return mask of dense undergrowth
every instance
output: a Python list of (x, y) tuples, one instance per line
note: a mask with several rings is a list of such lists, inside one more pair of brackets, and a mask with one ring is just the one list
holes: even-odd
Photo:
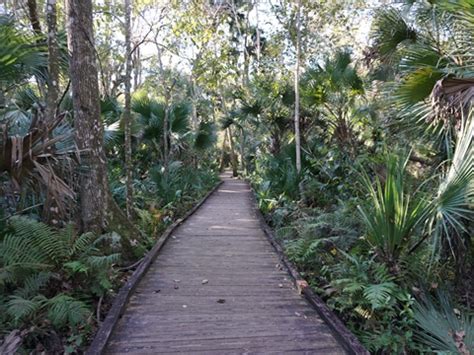
[[(472, 349), (474, 338), (474, 321), (472, 315), (472, 272), (473, 258), (471, 248), (463, 258), (461, 269), (456, 258), (456, 246), (445, 241), (437, 245), (435, 228), (433, 219), (440, 218), (441, 202), (429, 168), (422, 169), (418, 163), (410, 163), (405, 152), (397, 154), (381, 151), (378, 155), (360, 156), (357, 161), (340, 159), (335, 164), (330, 152), (317, 157), (306, 165), (303, 175), (296, 175), (288, 167), (295, 163), (292, 156), (266, 157), (259, 160), (258, 172), (250, 177), (258, 196), (260, 207), (273, 227), (290, 260), (294, 262), (313, 288), (359, 338), (369, 351), (375, 353), (420, 353), (438, 351), (467, 353)], [(466, 226), (464, 240), (470, 249), (472, 226)], [(304, 191), (302, 200), (293, 198), (303, 186)]]
[[(0, 231), (0, 333), (7, 335), (3, 351), (17, 348), (18, 353), (42, 352), (53, 353), (75, 353), (84, 351), (110, 306), (115, 294), (134, 270), (126, 265), (135, 264), (154, 243), (164, 229), (183, 214), (217, 183), (217, 175), (210, 170), (185, 167), (180, 161), (174, 161), (167, 177), (158, 166), (149, 178), (136, 181), (135, 187), (138, 198), (135, 207), (135, 222), (144, 237), (141, 244), (135, 247), (135, 259), (124, 260), (121, 254), (121, 236), (115, 232), (98, 235), (91, 233), (79, 234), (73, 224), (61, 229), (49, 227), (33, 216), (13, 216), (4, 222)], [(112, 190), (118, 202), (123, 202), (123, 189)]]

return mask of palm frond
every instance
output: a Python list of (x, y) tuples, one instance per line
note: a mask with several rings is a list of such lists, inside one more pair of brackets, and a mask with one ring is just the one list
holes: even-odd
[(375, 177), (375, 188), (366, 172), (363, 176), (363, 183), (368, 195), (371, 207), (367, 206), (358, 206), (359, 211), (367, 229), (367, 240), (376, 250), (381, 257), (388, 263), (396, 263), (403, 249), (417, 240), (412, 240), (414, 229), (425, 221), (429, 212), (429, 206), (427, 202), (421, 199), (418, 201), (412, 201), (412, 197), (406, 193), (405, 184), (405, 172), (407, 159), (401, 159), (395, 155), (391, 155), (387, 158), (386, 175), (384, 183), (379, 177)]
[(24, 80), (33, 75), (43, 75), (47, 66), (47, 51), (45, 46), (38, 43), (34, 36), (29, 36), (17, 29), (12, 18), (7, 18), (1, 15), (0, 28), (0, 43), (3, 43), (0, 47), (0, 81), (15, 81)]
[(197, 131), (194, 143), (194, 147), (198, 150), (205, 150), (211, 148), (215, 143), (217, 138), (215, 134), (215, 127), (213, 123), (209, 122), (201, 121), (199, 125), (198, 131)]
[(394, 62), (398, 50), (405, 45), (415, 43), (417, 39), (417, 33), (415, 29), (408, 24), (400, 10), (394, 8), (390, 8), (379, 11), (376, 15), (372, 25), (371, 33), (371, 37), (373, 41), (375, 50), (382, 61), (390, 62)]
[(467, 354), (474, 351), (474, 317), (464, 314), (459, 317), (455, 314), (454, 308), (445, 292), (438, 292), (436, 301), (430, 298), (425, 299), (424, 301), (415, 303), (414, 310), (414, 318), (420, 329), (417, 333), (419, 340), (430, 347), (434, 352)]
[(172, 105), (170, 109), (170, 128), (171, 132), (179, 134), (184, 134), (189, 132), (189, 124), (190, 106), (186, 103), (180, 103)]
[(459, 135), (454, 154), (448, 169), (441, 179), (436, 198), (432, 201), (434, 213), (431, 223), (434, 230), (433, 239), (434, 251), (438, 254), (440, 251), (441, 241), (444, 239), (448, 240), (449, 245), (453, 245), (452, 238), (459, 238), (468, 231), (464, 225), (471, 220), (474, 214), (473, 206), (474, 196), (474, 111), (471, 112)]

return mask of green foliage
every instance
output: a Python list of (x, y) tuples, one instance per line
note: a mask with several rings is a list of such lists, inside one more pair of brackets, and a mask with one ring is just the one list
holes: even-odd
[(195, 139), (194, 148), (200, 151), (208, 149), (212, 147), (216, 141), (215, 128), (214, 124), (212, 122), (208, 122), (202, 121), (199, 125), (198, 131), (197, 131)]
[(385, 61), (389, 61), (393, 60), (395, 55), (400, 48), (407, 44), (414, 43), (418, 38), (416, 30), (407, 23), (403, 16), (401, 11), (393, 8), (379, 10), (372, 25), (372, 31), (371, 36), (374, 42), (374, 47), (378, 55)]
[(452, 252), (456, 254), (456, 246), (460, 241), (462, 245), (468, 244), (469, 233), (467, 225), (474, 215), (473, 207), (474, 199), (474, 115), (472, 112), (460, 133), (453, 157), (447, 169), (442, 175), (436, 196), (433, 202), (434, 213), (430, 221), (431, 228), (433, 229), (433, 238), (434, 250), (437, 255), (441, 254), (443, 241), (447, 241)]
[(381, 178), (376, 177), (374, 187), (368, 175), (364, 175), (364, 185), (369, 197), (369, 204), (359, 207), (359, 211), (366, 226), (367, 234), (367, 240), (375, 250), (381, 259), (391, 267), (395, 267), (401, 254), (411, 245), (416, 244), (415, 228), (425, 221), (429, 212), (427, 202), (421, 199), (413, 201), (411, 196), (406, 194), (406, 177), (405, 173), (407, 161), (391, 154), (387, 159), (386, 173), (382, 184)]
[(9, 221), (5, 234), (0, 236), (0, 289), (5, 296), (0, 299), (0, 309), (4, 309), (6, 317), (0, 318), (2, 331), (11, 327), (29, 323), (38, 327), (37, 334), (30, 332), (28, 337), (39, 336), (49, 326), (43, 321), (47, 318), (55, 329), (72, 329), (76, 331), (90, 323), (92, 301), (97, 297), (103, 297), (111, 289), (112, 266), (119, 261), (120, 254), (104, 254), (102, 250), (109, 242), (107, 236), (97, 237), (90, 233), (78, 235), (71, 225), (59, 231), (54, 230), (42, 223), (23, 217), (11, 217)]
[(151, 172), (151, 178), (153, 191), (155, 195), (159, 200), (159, 207), (169, 207), (175, 205), (179, 202), (190, 202), (195, 200), (196, 196), (210, 188), (216, 182), (216, 176), (203, 169), (196, 169), (185, 165), (180, 161), (173, 161), (168, 166), (167, 171), (161, 166), (154, 167)]
[(435, 302), (430, 296), (421, 302), (416, 302), (414, 308), (414, 317), (419, 327), (417, 334), (418, 339), (431, 348), (433, 351), (441, 353), (454, 353), (467, 354), (474, 351), (474, 317), (466, 313), (460, 314), (459, 310), (454, 308), (445, 292), (438, 292), (437, 297)]
[(30, 76), (36, 74), (42, 75), (43, 71), (47, 65), (46, 52), (46, 47), (40, 43), (34, 44), (38, 38), (21, 31), (16, 28), (13, 18), (4, 16), (0, 16), (0, 42), (2, 45), (0, 48), (0, 82), (17, 81), (26, 79)]

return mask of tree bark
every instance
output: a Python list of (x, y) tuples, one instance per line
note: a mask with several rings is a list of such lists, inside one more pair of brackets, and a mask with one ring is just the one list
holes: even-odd
[(46, 12), (48, 32), (47, 38), (48, 50), (48, 85), (47, 92), (46, 115), (46, 120), (49, 121), (55, 118), (59, 97), (59, 51), (57, 33), (57, 7), (56, 0), (47, 0), (47, 7)]
[(76, 135), (75, 139), (79, 149), (87, 154), (82, 164), (86, 166), (80, 180), (80, 210), (82, 229), (100, 233), (106, 228), (105, 214), (108, 209), (107, 203), (108, 183), (106, 172), (106, 160), (103, 145), (103, 129), (100, 118), (100, 102), (98, 82), (98, 72), (94, 47), (92, 8), (92, 0), (67, 0), (68, 10), (68, 43), (70, 54), (70, 69), (74, 115), (74, 123)]
[(245, 131), (243, 127), (241, 127), (240, 131), (240, 147), (241, 163), (242, 173), (245, 174), (246, 174), (247, 170), (246, 170), (245, 151), (245, 141), (246, 143)]
[[(57, 11), (56, 0), (47, 0), (46, 7), (47, 35), (48, 57), (48, 74), (46, 98), (46, 104), (44, 120), (44, 124), (48, 124), (55, 121), (57, 114), (57, 109), (59, 102), (59, 51), (57, 33)], [(55, 195), (48, 192), (43, 207), (43, 219), (54, 225), (59, 225), (61, 218), (60, 209)], [(53, 150), (54, 146), (48, 149)]]
[[(36, 0), (29, 0), (27, 1), (28, 13), (29, 17), (32, 27), (32, 28), (36, 35), (42, 35), (42, 32), (37, 9), (37, 4)], [(48, 3), (49, 5), (49, 0)]]
[(125, 0), (125, 39), (126, 47), (125, 80), (125, 105), (123, 115), (125, 139), (125, 162), (126, 184), (126, 213), (128, 218), (131, 218), (133, 207), (133, 187), (132, 164), (131, 128), (132, 123), (131, 106), (131, 79), (132, 69), (131, 36), (131, 0)]
[(300, 124), (300, 104), (299, 83), (300, 61), (300, 49), (301, 33), (300, 28), (301, 6), (301, 0), (297, 0), (296, 29), (296, 59), (294, 75), (295, 99), (295, 112), (294, 117), (295, 135), (296, 157), (296, 169), (299, 174), (301, 171), (301, 147)]
[(158, 59), (160, 71), (160, 74), (162, 78), (164, 93), (165, 109), (163, 123), (163, 163), (164, 173), (166, 177), (168, 173), (169, 137), (169, 107), (170, 101), (171, 91), (168, 87), (166, 80), (164, 68), (162, 58), (162, 51), (161, 47), (158, 42), (157, 38), (155, 38), (155, 42), (157, 49)]
[(228, 132), (229, 131), (225, 130), (224, 137), (223, 141), (221, 154), (220, 161), (220, 172), (223, 172), (225, 167), (225, 152), (228, 136)]
[(238, 168), (237, 157), (234, 149), (234, 145), (231, 127), (229, 126), (227, 129), (229, 138), (229, 142), (231, 158), (231, 162), (233, 174), (233, 177), (237, 177), (238, 175)]
[(256, 41), (257, 63), (257, 74), (259, 73), (260, 67), (260, 59), (261, 51), (260, 38), (259, 19), (259, 7), (258, 9), (259, 4), (259, 0), (255, 0), (256, 20)]
[(109, 190), (105, 152), (103, 146), (103, 128), (100, 118), (100, 99), (98, 81), (98, 71), (94, 47), (92, 8), (92, 0), (67, 0), (68, 28), (68, 45), (70, 53), (70, 70), (74, 116), (75, 138), (77, 146), (85, 156), (81, 157), (82, 167), (81, 171), (79, 192), (80, 198), (79, 213), (82, 231), (91, 231), (99, 234), (108, 229), (118, 232), (121, 236), (122, 254), (126, 259), (133, 257), (132, 239), (140, 238), (140, 233), (130, 222), (115, 203)]

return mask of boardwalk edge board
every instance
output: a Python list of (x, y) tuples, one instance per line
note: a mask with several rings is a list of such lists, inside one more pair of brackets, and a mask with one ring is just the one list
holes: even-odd
[(181, 218), (180, 218), (167, 228), (164, 233), (160, 236), (152, 249), (147, 253), (142, 261), (126, 283), (120, 289), (113, 302), (112, 306), (103, 322), (96, 334), (92, 343), (85, 354), (92, 355), (103, 354), (113, 331), (116, 325), (120, 319), (132, 294), (138, 285), (138, 284), (150, 267), (167, 240), (174, 230), (179, 226), (198, 210), (201, 206), (223, 183), (222, 179), (191, 209)]
[[(282, 247), (276, 238), (272, 230), (267, 223), (262, 213), (258, 207), (258, 203), (254, 203), (255, 209), (265, 234), (270, 243), (274, 248), (282, 264), (286, 268), (298, 290), (314, 308), (330, 328), (335, 336), (340, 342), (342, 347), (350, 354), (370, 354), (360, 342), (358, 339), (345, 325), (320, 297), (315, 294), (293, 264), (286, 256)], [(250, 183), (252, 189), (254, 202), (258, 202), (256, 193)]]

